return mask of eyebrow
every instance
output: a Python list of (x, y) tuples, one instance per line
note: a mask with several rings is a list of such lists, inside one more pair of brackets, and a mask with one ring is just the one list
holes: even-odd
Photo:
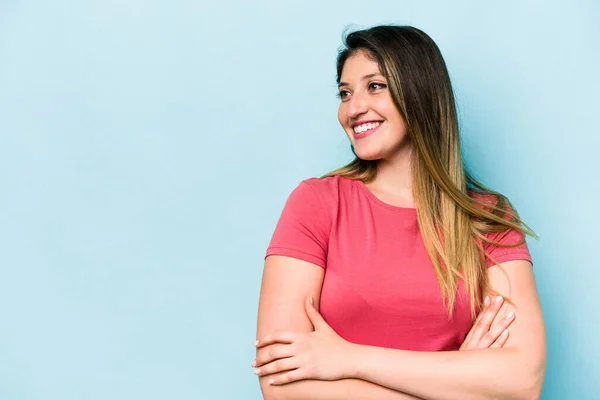
[[(371, 73), (373, 74), (369, 74), (362, 77), (361, 80), (367, 80), (372, 78), (376, 76), (380, 76), (384, 77), (379, 73)], [(340, 82), (338, 86), (339, 87), (345, 86), (349, 86), (349, 84), (345, 82)]]

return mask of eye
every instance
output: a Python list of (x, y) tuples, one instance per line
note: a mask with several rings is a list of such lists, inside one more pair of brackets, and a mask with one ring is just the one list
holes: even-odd
[(382, 83), (372, 82), (369, 85), (369, 89), (374, 90), (379, 90), (387, 88), (387, 85)]
[(346, 90), (340, 90), (337, 95), (337, 97), (343, 101), (349, 94), (350, 93)]

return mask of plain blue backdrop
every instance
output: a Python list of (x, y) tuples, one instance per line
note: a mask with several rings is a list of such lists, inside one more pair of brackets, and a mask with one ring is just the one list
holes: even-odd
[(142, 0), (34, 1), (1, 0), (0, 15), (0, 400), (61, 399), (260, 399), (259, 385), (252, 372), (257, 306), (264, 253), (287, 196), (300, 180), (328, 172), (353, 158), (336, 116), (335, 57), (344, 27), (362, 28), (381, 23), (411, 24), (431, 34), (445, 56), (459, 104), (466, 157), (479, 179), (508, 196), (542, 240), (529, 242), (548, 328), (549, 356), (544, 399), (596, 399), (600, 390), (598, 286), (598, 204), (600, 163), (598, 117), (600, 85), (600, 6), (598, 1), (350, 1), (190, 1)]

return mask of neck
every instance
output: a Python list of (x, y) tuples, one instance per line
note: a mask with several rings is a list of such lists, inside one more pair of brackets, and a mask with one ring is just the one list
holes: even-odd
[(381, 190), (393, 195), (410, 195), (412, 198), (412, 179), (411, 164), (412, 146), (404, 146), (393, 158), (387, 159), (381, 159), (378, 161), (377, 176), (372, 184)]

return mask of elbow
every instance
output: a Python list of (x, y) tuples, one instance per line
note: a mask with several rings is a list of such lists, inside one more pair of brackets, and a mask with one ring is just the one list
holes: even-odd
[(542, 384), (538, 381), (525, 376), (520, 379), (513, 380), (510, 386), (505, 386), (503, 390), (498, 391), (494, 393), (490, 393), (484, 398), (494, 399), (503, 398), (501, 399), (520, 400), (540, 400), (542, 389)]
[(541, 396), (544, 382), (545, 370), (545, 362), (541, 362), (537, 367), (527, 372), (522, 374), (519, 384), (516, 388), (517, 389), (514, 398), (516, 400), (539, 400)]
[(513, 364), (512, 372), (505, 376), (511, 383), (509, 393), (505, 393), (506, 398), (510, 398), (516, 400), (539, 400), (541, 396), (543, 388), (546, 370), (547, 354), (545, 346), (541, 346), (534, 350), (530, 348), (525, 352), (519, 352)]
[(514, 356), (510, 362), (503, 366), (503, 371), (494, 385), (497, 389), (492, 392), (488, 392), (486, 398), (493, 399), (528, 400), (539, 400), (541, 396), (544, 382), (546, 367), (546, 355), (545, 351), (541, 351), (536, 354), (529, 351), (524, 354), (514, 350), (510, 349)]
[(518, 391), (519, 392), (514, 394), (513, 398), (516, 400), (539, 400), (541, 396), (542, 390), (542, 384), (537, 382), (534, 383), (523, 387)]
[(524, 400), (539, 400), (541, 396), (543, 387), (543, 374), (540, 376), (531, 376), (526, 383), (524, 390), (524, 396), (520, 397)]
[(536, 385), (538, 384), (528, 386), (523, 384), (524, 385), (516, 385), (508, 392), (504, 392), (501, 397), (504, 398), (514, 400), (539, 400), (541, 396), (541, 385)]

